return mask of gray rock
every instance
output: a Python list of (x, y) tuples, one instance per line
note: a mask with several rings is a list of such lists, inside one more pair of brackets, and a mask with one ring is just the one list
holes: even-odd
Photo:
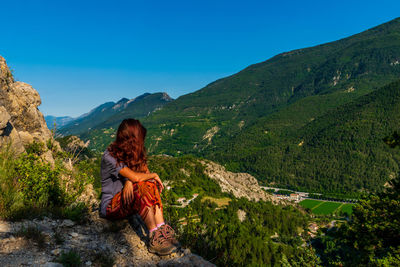
[(187, 247), (184, 251), (184, 255), (188, 255), (191, 254), (191, 250), (188, 248)]
[(54, 255), (57, 256), (61, 253), (61, 249), (55, 249), (51, 251), (51, 255), (52, 254)]
[(75, 232), (71, 232), (73, 233), (70, 233), (70, 237), (71, 236), (75, 238), (76, 238), (80, 235), (79, 234)]

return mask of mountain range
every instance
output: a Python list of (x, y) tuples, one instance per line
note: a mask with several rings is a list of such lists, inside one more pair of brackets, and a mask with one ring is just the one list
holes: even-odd
[(136, 118), (141, 118), (146, 116), (160, 108), (167, 103), (173, 100), (167, 93), (146, 93), (132, 99), (123, 98), (116, 102), (107, 102), (96, 107), (90, 111), (76, 118), (47, 116), (45, 117), (47, 125), (50, 129), (54, 128), (54, 122), (58, 128), (58, 132), (64, 135), (79, 135), (84, 134), (93, 129), (108, 127), (117, 127), (118, 125), (126, 116)]
[(118, 110), (109, 117), (90, 121), (97, 125), (81, 127), (81, 123), (71, 123), (60, 129), (65, 134), (79, 134), (83, 139), (99, 140), (91, 145), (100, 152), (112, 139), (113, 131), (123, 117), (140, 117), (149, 132), (147, 147), (150, 153), (160, 153), (173, 155), (192, 154), (215, 160), (223, 164), (230, 170), (248, 172), (267, 184), (312, 191), (342, 194), (357, 194), (365, 190), (380, 191), (385, 182), (397, 172), (399, 160), (394, 151), (388, 151), (382, 140), (399, 126), (397, 112), (400, 71), (400, 19), (396, 19), (361, 33), (330, 43), (283, 53), (265, 61), (248, 67), (236, 74), (216, 81), (197, 91), (180, 97), (173, 101), (166, 101), (162, 107), (149, 113), (122, 112)]

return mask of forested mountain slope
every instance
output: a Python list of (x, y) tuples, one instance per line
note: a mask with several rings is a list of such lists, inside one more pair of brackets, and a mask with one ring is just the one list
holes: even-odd
[[(149, 147), (151, 152), (175, 154), (180, 153), (197, 153), (215, 144), (220, 140), (227, 140), (255, 123), (261, 118), (271, 115), (308, 97), (315, 98), (305, 102), (302, 112), (315, 118), (329, 110), (376, 89), (387, 83), (396, 80), (400, 73), (400, 18), (361, 33), (341, 40), (309, 48), (296, 50), (278, 55), (264, 62), (253, 65), (232, 76), (215, 81), (199, 91), (182, 96), (159, 111), (146, 118), (144, 122), (151, 133)], [(298, 122), (301, 125), (308, 122), (303, 120)]]
[(303, 126), (292, 124), (292, 130), (281, 124), (282, 120), (289, 123), (288, 114), (301, 114), (301, 106), (293, 105), (282, 111), (260, 121), (228, 142), (220, 143), (217, 149), (208, 151), (210, 157), (226, 163), (230, 168), (239, 170), (244, 169), (269, 182), (275, 182), (282, 186), (287, 186), (302, 189), (314, 190), (318, 192), (335, 192), (346, 193), (363, 190), (380, 190), (388, 179), (396, 176), (400, 160), (397, 151), (391, 149), (382, 141), (400, 126), (400, 81), (396, 81), (384, 87), (330, 111), (315, 119), (310, 118), (308, 123)]

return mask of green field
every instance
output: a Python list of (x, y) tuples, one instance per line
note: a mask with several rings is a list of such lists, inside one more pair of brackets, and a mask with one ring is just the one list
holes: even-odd
[(301, 200), (300, 204), (302, 207), (312, 209), (316, 206), (321, 204), (322, 201), (316, 200), (306, 199), (302, 201)]
[(312, 210), (313, 213), (317, 214), (326, 215), (331, 214), (338, 208), (342, 205), (342, 203), (334, 202), (323, 202), (322, 204), (318, 206), (313, 209)]
[(302, 207), (311, 209), (312, 213), (320, 215), (325, 215), (332, 214), (336, 211), (339, 211), (346, 212), (349, 214), (353, 213), (352, 212), (352, 206), (355, 204), (345, 204), (338, 202), (331, 202), (319, 200), (315, 200), (308, 199), (304, 200), (299, 203)]

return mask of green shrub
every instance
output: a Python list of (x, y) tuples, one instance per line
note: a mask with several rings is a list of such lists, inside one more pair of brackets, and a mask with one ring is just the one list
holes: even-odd
[(64, 237), (63, 236), (59, 231), (55, 231), (54, 235), (54, 239), (56, 244), (59, 245), (63, 244), (65, 241)]
[(16, 169), (21, 192), (25, 203), (35, 207), (46, 207), (54, 205), (59, 205), (63, 204), (63, 194), (60, 188), (59, 181), (60, 170), (56, 168), (53, 169), (50, 164), (44, 162), (37, 156), (33, 154), (23, 154), (16, 162)]
[(83, 191), (86, 185), (94, 180), (90, 164), (79, 164), (75, 170), (67, 170), (63, 164), (63, 158), (58, 158), (53, 166), (41, 159), (40, 155), (44, 150), (44, 144), (38, 143), (33, 143), (27, 147), (27, 153), (17, 156), (13, 152), (9, 146), (3, 147), (0, 151), (0, 218), (11, 220), (18, 220), (53, 214), (57, 217), (69, 219), (80, 222), (84, 219), (88, 209), (83, 203), (75, 203), (76, 199)]
[(25, 147), (27, 154), (41, 155), (44, 151), (45, 153), (45, 145), (43, 143), (37, 142), (33, 142)]
[(19, 210), (23, 205), (22, 196), (18, 192), (18, 182), (16, 178), (15, 167), (15, 156), (10, 146), (4, 146), (0, 151), (0, 218), (8, 218), (15, 210)]

